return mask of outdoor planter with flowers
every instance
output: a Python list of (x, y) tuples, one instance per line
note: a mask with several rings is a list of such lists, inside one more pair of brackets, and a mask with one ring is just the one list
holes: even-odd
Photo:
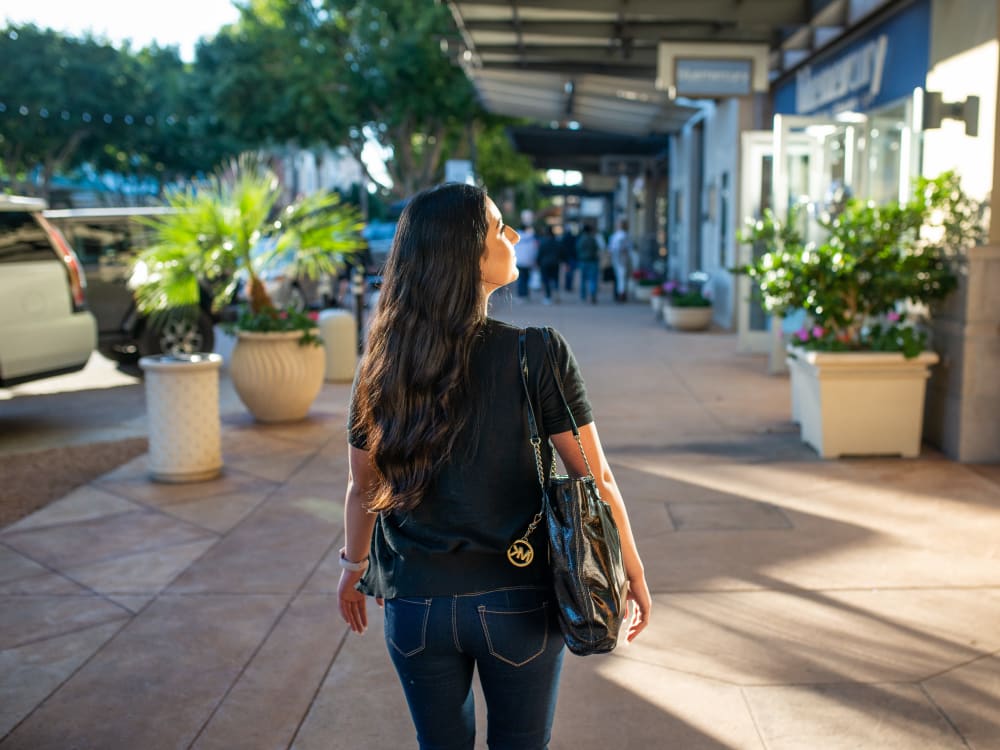
[[(314, 279), (326, 274), (337, 274), (344, 255), (360, 248), (361, 220), (355, 208), (342, 204), (337, 194), (318, 192), (283, 208), (278, 205), (281, 191), (278, 179), (257, 154), (245, 154), (215, 175), (209, 186), (178, 191), (168, 196), (167, 204), (175, 210), (148, 222), (155, 235), (154, 245), (137, 258), (150, 269), (146, 281), (135, 290), (139, 309), (157, 317), (172, 309), (196, 309), (202, 287), (211, 289), (214, 310), (229, 304), (241, 276), (247, 285), (247, 302), (231, 327), (238, 339), (228, 368), (237, 394), (256, 419), (267, 423), (303, 419), (322, 386), (326, 363), (315, 319), (305, 312), (276, 309), (261, 280), (262, 271), (293, 253), (289, 266), (296, 275)], [(265, 242), (266, 252), (254, 252)]]
[(981, 241), (980, 206), (963, 194), (958, 177), (949, 171), (932, 180), (918, 178), (912, 200), (903, 206), (896, 203), (878, 206), (857, 200), (849, 200), (839, 215), (819, 220), (829, 235), (821, 243), (804, 243), (794, 213), (784, 225), (768, 214), (741, 236), (745, 242), (762, 243), (768, 251), (753, 265), (739, 270), (749, 274), (759, 289), (765, 312), (780, 315), (798, 309), (806, 311), (808, 323), (793, 336), (788, 348), (793, 418), (800, 423), (802, 439), (824, 457), (848, 455), (919, 455), (926, 381), (938, 355), (927, 349), (927, 337), (921, 326), (931, 306), (955, 290), (963, 250)]
[(632, 272), (633, 290), (633, 296), (636, 301), (647, 302), (651, 300), (653, 289), (661, 285), (664, 281), (663, 276), (647, 269), (639, 269)]
[(661, 321), (663, 309), (665, 302), (665, 294), (662, 285), (661, 286), (653, 287), (650, 293), (650, 301), (655, 321)]
[(661, 286), (664, 301), (663, 314), (665, 322), (671, 329), (681, 331), (701, 331), (709, 328), (713, 317), (712, 301), (699, 290), (690, 288), (673, 281), (668, 281)]

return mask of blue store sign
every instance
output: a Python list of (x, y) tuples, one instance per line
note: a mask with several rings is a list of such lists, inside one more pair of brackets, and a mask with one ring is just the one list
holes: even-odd
[(910, 5), (892, 17), (873, 27), (847, 45), (826, 54), (821, 54), (795, 72), (794, 77), (777, 87), (774, 94), (775, 114), (830, 115), (845, 111), (865, 112), (911, 95), (914, 89), (924, 85), (930, 57), (930, 0), (921, 0)]

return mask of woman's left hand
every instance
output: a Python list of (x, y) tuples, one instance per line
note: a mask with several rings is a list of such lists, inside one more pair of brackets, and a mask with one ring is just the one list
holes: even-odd
[(652, 606), (652, 599), (643, 573), (638, 575), (630, 577), (625, 621), (627, 628), (627, 641), (632, 642), (638, 634), (642, 632), (649, 623)]
[(362, 571), (354, 571), (342, 570), (338, 590), (340, 614), (355, 633), (363, 634), (367, 626), (366, 596), (355, 588), (356, 585), (363, 575)]

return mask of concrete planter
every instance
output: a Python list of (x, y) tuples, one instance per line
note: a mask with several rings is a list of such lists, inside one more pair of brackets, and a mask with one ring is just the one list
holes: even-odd
[(222, 467), (221, 434), (219, 411), (219, 371), (223, 358), (217, 354), (194, 354), (190, 355), (164, 355), (140, 358), (139, 363), (145, 374), (145, 387), (149, 428), (149, 467), (151, 478), (156, 481), (175, 483), (211, 480), (219, 475)]
[(663, 308), (664, 320), (669, 328), (680, 331), (700, 331), (708, 329), (712, 320), (713, 309), (709, 307), (677, 307), (667, 304)]
[(793, 419), (800, 423), (802, 440), (814, 448), (822, 458), (830, 458), (848, 455), (898, 455), (915, 458), (920, 452), (926, 383), (930, 366), (939, 361), (935, 352), (925, 352), (909, 360), (900, 353), (865, 352), (818, 352), (790, 347), (788, 361), (791, 380)]
[(655, 286), (645, 286), (635, 283), (632, 291), (634, 299), (639, 302), (648, 302), (652, 296), (652, 290)]
[(324, 343), (325, 357), (325, 380), (335, 382), (353, 382), (358, 359), (357, 348), (357, 337), (355, 317), (349, 311), (341, 309), (328, 309), (320, 313), (318, 322), (321, 337)]
[(663, 309), (665, 305), (665, 301), (663, 295), (653, 295), (650, 299), (651, 307), (653, 311), (654, 320), (659, 321), (663, 315)]
[(300, 345), (301, 331), (259, 333), (239, 331), (230, 366), (230, 375), (237, 394), (254, 418), (262, 422), (283, 422), (303, 419), (322, 387), (326, 363), (323, 347), (310, 344)]

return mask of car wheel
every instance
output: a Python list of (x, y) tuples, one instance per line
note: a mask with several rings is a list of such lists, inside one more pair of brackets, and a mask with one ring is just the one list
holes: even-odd
[(140, 339), (139, 347), (143, 356), (162, 354), (189, 354), (199, 352), (211, 352), (214, 347), (214, 330), (212, 318), (206, 312), (201, 312), (196, 320), (181, 318), (170, 321), (160, 328), (147, 325)]

